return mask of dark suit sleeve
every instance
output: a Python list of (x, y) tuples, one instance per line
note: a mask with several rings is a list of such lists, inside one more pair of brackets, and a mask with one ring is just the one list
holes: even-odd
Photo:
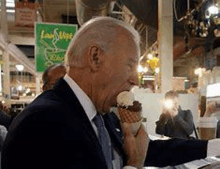
[(145, 163), (145, 166), (155, 166), (159, 167), (172, 166), (181, 164), (198, 159), (206, 158), (207, 154), (207, 145), (208, 141), (202, 140), (192, 140), (180, 139), (174, 138), (176, 139), (164, 140), (160, 140), (150, 141), (150, 142)]
[(159, 120), (156, 122), (156, 129), (155, 129), (157, 134), (159, 134), (164, 135), (165, 133), (165, 127), (167, 123), (168, 119), (164, 113), (163, 112), (160, 116)]

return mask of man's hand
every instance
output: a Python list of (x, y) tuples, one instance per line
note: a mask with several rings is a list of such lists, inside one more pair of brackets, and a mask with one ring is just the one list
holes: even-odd
[(132, 124), (126, 123), (121, 123), (122, 128), (124, 135), (124, 150), (127, 156), (127, 165), (137, 167), (137, 168), (141, 168), (143, 167), (147, 152), (149, 142), (149, 138), (145, 128), (143, 124), (142, 123), (136, 135), (133, 135), (132, 132)]
[(169, 109), (165, 108), (166, 109), (163, 109), (162, 113), (168, 115), (169, 114), (173, 117), (175, 117), (178, 113), (178, 108), (172, 107), (174, 108)]

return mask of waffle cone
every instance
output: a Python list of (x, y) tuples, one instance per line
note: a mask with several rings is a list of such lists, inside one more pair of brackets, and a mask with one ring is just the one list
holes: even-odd
[(142, 119), (142, 115), (141, 112), (137, 111), (138, 112), (128, 110), (121, 107), (118, 107), (118, 112), (122, 123), (123, 122), (130, 123), (134, 123), (138, 122)]

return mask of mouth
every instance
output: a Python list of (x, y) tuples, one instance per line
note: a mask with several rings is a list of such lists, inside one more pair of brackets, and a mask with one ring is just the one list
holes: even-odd
[(128, 92), (131, 91), (132, 87), (131, 89), (125, 89), (120, 91), (115, 94), (115, 100), (114, 98), (115, 102), (114, 100), (114, 106), (117, 106), (117, 97), (121, 92), (128, 91)]
[(128, 92), (132, 90), (131, 89), (135, 86), (131, 86), (127, 85), (129, 86), (117, 87), (121, 89), (122, 90), (113, 90), (112, 93), (114, 93), (112, 100), (112, 105), (113, 107), (117, 107), (117, 97), (121, 92), (128, 91)]

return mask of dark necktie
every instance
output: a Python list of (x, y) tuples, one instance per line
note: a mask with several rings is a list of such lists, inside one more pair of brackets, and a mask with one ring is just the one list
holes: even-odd
[(108, 133), (105, 127), (104, 122), (102, 118), (98, 113), (93, 119), (94, 122), (97, 128), (98, 132), (98, 138), (100, 142), (102, 149), (106, 160), (107, 166), (108, 164), (108, 169), (112, 169), (112, 156), (111, 145), (111, 141)]

